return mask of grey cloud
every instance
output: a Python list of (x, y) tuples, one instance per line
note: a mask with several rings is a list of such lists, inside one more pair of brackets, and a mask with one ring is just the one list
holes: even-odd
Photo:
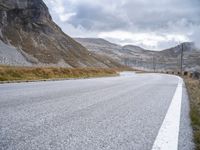
[(112, 13), (106, 10), (104, 10), (103, 6), (96, 6), (84, 4), (80, 4), (82, 5), (78, 5), (77, 8), (76, 15), (71, 18), (68, 22), (69, 23), (77, 27), (78, 26), (80, 25), (86, 29), (91, 30), (104, 31), (108, 31), (114, 29), (123, 29), (128, 27), (128, 21), (114, 13)]
[[(69, 29), (66, 27), (73, 27), (75, 32), (76, 29), (78, 29), (78, 33), (80, 33), (80, 26), (84, 32), (82, 33), (87, 33), (85, 36), (87, 37), (91, 35), (97, 35), (98, 33), (119, 30), (134, 33), (149, 32), (154, 32), (157, 34), (179, 34), (183, 35), (196, 42), (198, 42), (200, 38), (198, 32), (200, 24), (200, 0), (135, 0), (84, 0), (76, 0), (76, 2), (69, 0), (56, 0), (58, 1), (62, 1), (66, 13), (69, 12), (73, 12), (77, 13), (65, 22), (59, 21), (58, 15), (51, 9), (57, 6), (50, 5), (49, 1), (56, 1), (54, 0), (45, 0), (50, 8), (52, 14), (54, 19), (67, 33), (71, 33), (71, 28)], [(158, 43), (158, 48), (169, 47), (173, 45), (177, 41), (165, 41), (167, 42)], [(74, 33), (73, 36), (81, 36), (79, 34)], [(116, 39), (112, 41), (117, 41)], [(118, 41), (120, 44), (120, 39)]]
[(122, 9), (126, 9), (131, 21), (138, 26), (143, 29), (145, 28), (149, 28), (154, 30), (160, 28), (167, 28), (167, 24), (170, 22), (176, 22), (181, 21), (183, 18), (191, 23), (200, 23), (200, 5), (198, 6), (196, 5), (197, 1), (195, 0), (163, 0), (159, 1), (159, 2), (154, 0), (148, 1), (139, 1), (135, 0), (137, 1), (128, 1), (124, 7)]
[(193, 32), (190, 36), (191, 41), (195, 42), (195, 44), (199, 49), (200, 51), (200, 25), (196, 27), (195, 26)]
[[(76, 11), (77, 15), (72, 18), (69, 23), (70, 23), (76, 26), (80, 25), (87, 29), (98, 30), (107, 30), (111, 29), (113, 30), (120, 29), (124, 29), (126, 30), (131, 28), (136, 26), (142, 30), (145, 29), (150, 29), (155, 30), (159, 28), (167, 28), (168, 22), (176, 22), (180, 21), (184, 19), (191, 24), (200, 24), (200, 4), (198, 7), (199, 1), (197, 0), (162, 0), (158, 2), (157, 0), (150, 0), (152, 1), (146, 0), (127, 0), (126, 3), (120, 6), (116, 7), (116, 10), (110, 11), (104, 9), (106, 4), (100, 5), (93, 5), (92, 0), (91, 2), (83, 3), (76, 5)], [(120, 17), (119, 12), (124, 13), (127, 18)], [(108, 0), (107, 5), (113, 6), (111, 5)], [(118, 1), (115, 2), (118, 3)]]

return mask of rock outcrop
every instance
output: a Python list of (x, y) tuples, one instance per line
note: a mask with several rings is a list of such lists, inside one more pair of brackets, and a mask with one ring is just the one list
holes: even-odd
[[(114, 62), (108, 61), (100, 56), (93, 54), (80, 44), (64, 33), (62, 31), (52, 20), (47, 7), (42, 0), (0, 0), (0, 51), (3, 51), (2, 47), (2, 43), (12, 47), (12, 52), (14, 47), (16, 52), (19, 56), (15, 58), (11, 58), (14, 60), (23, 57), (25, 58), (24, 63), (16, 63), (15, 65), (27, 64), (28, 65), (53, 65), (69, 67), (103, 67), (118, 66), (119, 64)], [(10, 56), (2, 55), (0, 53), (0, 62), (4, 64), (8, 64), (5, 62), (10, 62)], [(14, 63), (7, 63), (10, 64)]]

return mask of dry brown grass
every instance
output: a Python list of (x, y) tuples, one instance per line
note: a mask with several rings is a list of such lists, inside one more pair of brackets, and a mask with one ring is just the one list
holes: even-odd
[(190, 113), (192, 124), (194, 135), (194, 139), (196, 146), (196, 150), (200, 150), (200, 82), (197, 80), (196, 80), (189, 78), (185, 78), (185, 82), (187, 87), (190, 99), (190, 106), (191, 108)]
[[(124, 69), (115, 69), (95, 68), (66, 68), (46, 67), (18, 67), (4, 66), (0, 66), (0, 81), (12, 81), (21, 80), (25, 81), (34, 80), (53, 79), (66, 78), (82, 78), (93, 77), (110, 76), (117, 75), (117, 72), (120, 71), (124, 70)], [(129, 69), (125, 69), (126, 70), (128, 70)]]

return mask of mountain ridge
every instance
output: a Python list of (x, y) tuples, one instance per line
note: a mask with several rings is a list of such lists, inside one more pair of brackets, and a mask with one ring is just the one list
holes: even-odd
[(74, 39), (64, 33), (58, 25), (53, 21), (46, 5), (42, 0), (1, 0), (0, 3), (0, 64), (23, 66), (53, 66), (74, 68), (79, 67), (94, 67), (109, 68), (130, 67), (145, 70), (157, 70), (161, 71), (168, 70), (179, 70), (180, 66), (180, 58), (181, 46), (184, 48), (184, 70), (200, 70), (200, 64), (199, 60), (200, 52), (193, 43), (184, 43), (181, 45), (170, 48), (162, 51), (157, 51), (147, 50), (138, 46), (132, 45), (128, 45), (122, 46), (108, 41), (104, 39), (94, 38), (78, 38)]
[[(194, 43), (190, 42), (186, 42), (171, 48), (166, 49), (159, 51), (155, 51), (144, 49), (138, 46), (132, 45), (126, 45), (122, 46), (118, 45), (118, 49), (114, 49), (116, 48), (111, 46), (115, 45), (116, 46), (117, 45), (108, 41), (107, 43), (112, 43), (109, 45), (96, 45), (97, 42), (93, 43), (94, 39), (87, 38), (85, 39), (81, 39), (77, 38), (79, 39), (75, 39), (91, 51), (93, 51), (94, 48), (96, 53), (101, 54), (101, 53), (110, 57), (117, 61), (119, 61), (123, 64), (127, 66), (139, 69), (147, 70), (151, 71), (156, 69), (160, 71), (170, 70), (174, 70), (178, 71), (180, 67), (180, 57), (182, 45), (183, 45), (184, 52), (184, 56), (185, 64), (184, 63), (185, 70), (192, 71), (196, 70), (200, 70), (200, 65), (198, 59), (200, 56), (200, 52), (198, 48), (196, 48)], [(110, 48), (107, 50), (103, 50), (102, 52), (102, 48)], [(99, 39), (94, 38), (97, 40)], [(109, 49), (109, 54), (108, 52)]]
[[(117, 67), (121, 65), (110, 60), (109, 62), (104, 58), (88, 51), (86, 48), (64, 33), (58, 25), (53, 21), (49, 12), (48, 8), (42, 0), (2, 0), (0, 3), (0, 32), (0, 64), (17, 65), (24, 65), (30, 66), (34, 65), (39, 66), (52, 66), (75, 67)], [(8, 55), (12, 53), (14, 57), (16, 53), (16, 57), (10, 58)], [(18, 61), (19, 58), (24, 59), (23, 62)], [(6, 52), (4, 49), (6, 44), (7, 47)]]

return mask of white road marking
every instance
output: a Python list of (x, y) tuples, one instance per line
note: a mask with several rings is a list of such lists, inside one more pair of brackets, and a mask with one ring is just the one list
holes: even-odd
[(182, 93), (182, 89), (183, 81), (180, 77), (179, 79), (178, 85), (177, 87), (171, 103), (168, 110), (164, 120), (157, 136), (153, 146), (152, 149), (153, 150), (177, 150), (178, 148), (178, 143), (179, 129), (180, 121), (181, 109)]

